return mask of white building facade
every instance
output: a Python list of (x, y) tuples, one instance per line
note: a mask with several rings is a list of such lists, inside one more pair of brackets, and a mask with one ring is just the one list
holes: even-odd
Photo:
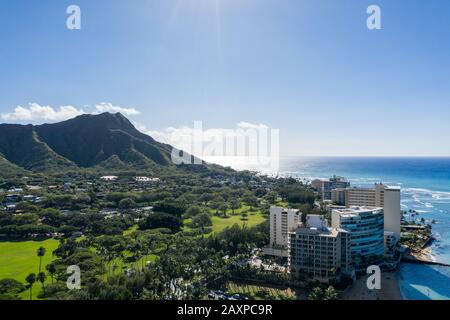
[(351, 267), (350, 242), (350, 233), (342, 229), (328, 228), (326, 223), (321, 216), (313, 216), (306, 225), (299, 228), (289, 233), (289, 253), (288, 264), (291, 271), (295, 274), (297, 278), (312, 279), (322, 282), (328, 282), (335, 279), (342, 273), (350, 274), (352, 269)]
[(393, 232), (397, 242), (400, 238), (401, 234), (401, 220), (402, 216), (401, 205), (401, 191), (400, 187), (389, 187), (384, 188), (384, 228), (386, 232)]
[(274, 206), (270, 208), (270, 246), (274, 248), (283, 248), (287, 249), (288, 243), (288, 232), (294, 230), (300, 226), (301, 222), (301, 212), (297, 209), (288, 209)]
[(402, 214), (401, 209), (401, 191), (400, 187), (392, 186), (387, 186), (381, 183), (377, 183), (373, 188), (339, 188), (332, 191), (332, 199), (335, 203), (349, 207), (357, 206), (380, 207), (384, 209), (384, 231), (392, 233), (396, 241), (400, 240), (401, 218)]
[(385, 254), (384, 235), (384, 215), (383, 208), (365, 207), (351, 207), (346, 209), (337, 209), (332, 211), (332, 227), (347, 230), (350, 234), (350, 253), (352, 264), (357, 271), (363, 271), (367, 266), (381, 263)]

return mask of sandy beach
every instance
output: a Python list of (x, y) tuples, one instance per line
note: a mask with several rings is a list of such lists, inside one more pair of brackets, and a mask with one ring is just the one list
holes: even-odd
[(346, 300), (403, 300), (403, 299), (398, 282), (398, 278), (397, 271), (391, 272), (383, 272), (381, 278), (381, 290), (368, 290), (366, 283), (368, 276), (362, 277), (355, 282), (351, 288), (350, 288), (342, 294), (341, 299)]

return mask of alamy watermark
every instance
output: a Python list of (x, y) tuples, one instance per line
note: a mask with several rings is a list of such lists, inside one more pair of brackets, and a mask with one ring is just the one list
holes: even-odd
[(382, 27), (381, 22), (381, 8), (377, 5), (370, 5), (367, 9), (367, 14), (369, 14), (369, 16), (366, 23), (369, 30), (381, 30)]
[[(72, 30), (81, 30), (81, 8), (77, 5), (73, 4), (68, 6), (65, 13), (69, 15), (66, 20), (66, 25), (67, 29)], [(366, 13), (369, 15), (366, 22), (366, 25), (369, 30), (381, 30), (382, 27), (381, 22), (381, 9), (379, 5), (373, 4), (367, 7)]]
[(254, 168), (262, 172), (276, 173), (279, 169), (279, 129), (270, 129), (264, 125), (255, 125), (247, 123), (243, 123), (236, 129), (219, 129), (203, 130), (203, 123), (195, 120), (193, 128), (186, 128), (181, 134), (178, 132), (172, 134), (170, 141), (177, 147), (172, 150), (171, 159), (174, 164), (202, 164), (203, 161), (238, 167)]
[(66, 25), (67, 29), (72, 30), (80, 30), (81, 28), (81, 8), (77, 5), (71, 5), (67, 7), (66, 12), (69, 15), (66, 21)]
[(67, 274), (69, 274), (69, 277), (67, 278), (66, 285), (69, 290), (77, 290), (81, 289), (81, 271), (79, 266), (75, 265), (72, 265), (67, 268)]
[(381, 270), (379, 266), (375, 265), (372, 265), (367, 268), (367, 273), (369, 276), (366, 283), (368, 289), (371, 290), (380, 290), (381, 288)]

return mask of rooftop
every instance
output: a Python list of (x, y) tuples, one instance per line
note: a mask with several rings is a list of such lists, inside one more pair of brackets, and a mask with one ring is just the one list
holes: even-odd
[(334, 209), (332, 213), (337, 212), (340, 216), (347, 217), (355, 217), (361, 214), (362, 213), (378, 213), (384, 209), (380, 207), (372, 207), (360, 206), (362, 207), (353, 206), (353, 207), (342, 209)]
[(314, 227), (307, 227), (303, 226), (290, 233), (294, 234), (299, 233), (303, 233), (319, 235), (325, 237), (337, 237), (339, 233), (347, 233), (349, 232), (345, 230), (340, 228), (329, 228), (329, 227), (318, 230), (318, 228)]
[(401, 187), (399, 186), (387, 186), (386, 185), (385, 190), (391, 190), (400, 191), (401, 189)]

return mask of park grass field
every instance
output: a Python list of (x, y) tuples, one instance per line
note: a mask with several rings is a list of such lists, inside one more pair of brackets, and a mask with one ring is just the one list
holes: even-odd
[(244, 295), (252, 299), (257, 300), (263, 300), (270, 297), (270, 299), (280, 300), (295, 299), (296, 297), (295, 292), (289, 289), (284, 289), (284, 290), (271, 287), (261, 286), (260, 285), (244, 284), (232, 282), (229, 282), (227, 286), (228, 288), (228, 292), (232, 294), (239, 294)]
[(235, 224), (242, 226), (245, 224), (248, 228), (262, 223), (266, 220), (260, 213), (249, 213), (245, 221), (241, 215), (228, 215), (226, 218), (218, 216), (213, 216), (212, 219), (213, 226), (212, 227), (212, 233), (218, 233), (222, 231), (227, 227), (231, 227)]
[[(215, 233), (215, 234), (219, 233), (225, 229), (225, 228), (230, 227), (236, 224), (240, 226), (244, 226), (251, 227), (262, 223), (266, 221), (266, 217), (258, 210), (252, 210), (248, 205), (244, 205), (235, 210), (227, 209), (225, 217), (218, 213), (214, 210), (209, 208), (209, 213), (211, 216), (212, 224), (211, 231), (204, 236), (209, 236)], [(184, 231), (189, 231), (193, 230), (189, 225), (192, 221), (192, 219), (185, 219), (184, 222), (185, 226), (183, 228)], [(243, 214), (247, 214), (244, 218)]]
[[(213, 225), (212, 228), (212, 233), (218, 233), (222, 231), (227, 227), (232, 227), (235, 223), (241, 226), (245, 225), (248, 227), (252, 227), (259, 224), (267, 220), (260, 211), (256, 209), (256, 210), (247, 205), (244, 205), (239, 208), (233, 211), (232, 209), (227, 209), (227, 216), (223, 217), (219, 215), (213, 215), (212, 220)], [(243, 214), (247, 214), (244, 219)]]
[(130, 235), (134, 233), (138, 230), (138, 225), (133, 225), (133, 226), (123, 232), (123, 235), (126, 236)]
[[(49, 239), (44, 241), (14, 241), (0, 242), (0, 279), (8, 278), (12, 278), (26, 284), (25, 278), (31, 273), (38, 273), (39, 263), (39, 258), (37, 257), (36, 250), (41, 246), (46, 248), (46, 253), (42, 260), (42, 268), (45, 272), (45, 266), (56, 258), (51, 254), (58, 246), (59, 242), (53, 239)], [(35, 299), (40, 291), (40, 284), (35, 283), (32, 297)], [(22, 299), (28, 299), (30, 294), (26, 291), (21, 294)]]

